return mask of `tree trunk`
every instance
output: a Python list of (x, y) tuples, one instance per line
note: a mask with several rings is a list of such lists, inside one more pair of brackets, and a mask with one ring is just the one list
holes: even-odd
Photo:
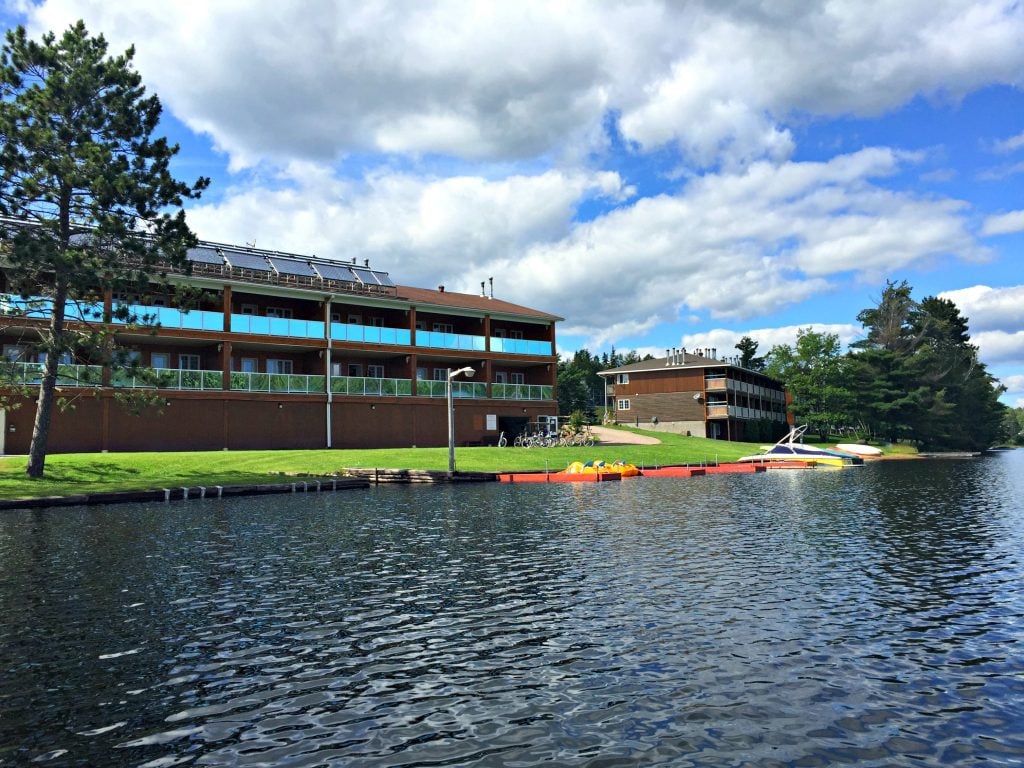
[(41, 478), (44, 472), (48, 438), (51, 423), (61, 349), (63, 345), (58, 342), (63, 338), (64, 328), (65, 302), (68, 294), (67, 286), (61, 282), (56, 287), (49, 331), (51, 344), (44, 365), (43, 375), (40, 387), (27, 468), (28, 477)]

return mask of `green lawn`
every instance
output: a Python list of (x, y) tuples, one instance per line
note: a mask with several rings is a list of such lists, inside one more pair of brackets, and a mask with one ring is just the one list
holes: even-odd
[[(188, 486), (237, 485), (274, 482), (278, 473), (333, 474), (348, 467), (447, 470), (447, 448), (418, 448), (410, 449), (181, 452), (155, 453), (57, 454), (47, 457), (45, 478), (31, 481), (24, 473), (25, 458), (0, 459), (0, 498), (7, 499)], [(727, 461), (758, 451), (758, 445), (718, 441), (631, 429), (642, 434), (651, 434), (664, 441), (659, 445), (576, 448), (457, 448), (457, 469), (464, 471), (562, 470), (572, 462), (600, 459), (610, 462), (618, 460), (642, 466)]]

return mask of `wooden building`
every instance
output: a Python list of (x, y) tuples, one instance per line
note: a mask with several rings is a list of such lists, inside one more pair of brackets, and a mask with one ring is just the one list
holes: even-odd
[(764, 440), (784, 433), (788, 429), (787, 394), (781, 383), (761, 373), (743, 368), (735, 363), (715, 359), (711, 348), (691, 352), (666, 349), (666, 357), (647, 360), (599, 372), (606, 382), (606, 392), (617, 423), (708, 438), (741, 441), (749, 439)]
[[(447, 444), (446, 380), (450, 370), (471, 366), (476, 374), (452, 379), (457, 445), (495, 442), (501, 430), (512, 433), (557, 414), (555, 336), (557, 316), (497, 299), (482, 287), (480, 295), (396, 285), (387, 273), (361, 264), (205, 242), (190, 251), (191, 274), (171, 272), (170, 279), (203, 289), (201, 305), (184, 312), (158, 291), (144, 296), (102, 296), (90, 305), (69, 302), (66, 311), (72, 323), (107, 322), (147, 375), (132, 377), (103, 366), (103, 360), (61, 360), (59, 391), (75, 408), (55, 411), (48, 450), (58, 452), (441, 446)], [(41, 378), (42, 363), (29, 343), (47, 323), (53, 305), (46, 298), (15, 295), (0, 276), (0, 329), (6, 381), (32, 386)], [(0, 454), (27, 454), (34, 420), (35, 399), (24, 397), (20, 407), (0, 411)], [(118, 405), (119, 394), (141, 387), (160, 396), (136, 415)], [(158, 329), (117, 324), (115, 308), (123, 303), (158, 320)]]

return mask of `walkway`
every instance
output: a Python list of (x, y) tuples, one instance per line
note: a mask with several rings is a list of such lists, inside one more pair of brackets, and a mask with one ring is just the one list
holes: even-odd
[(660, 440), (654, 437), (636, 434), (624, 430), (605, 428), (607, 427), (592, 426), (591, 430), (595, 437), (599, 439), (601, 445), (646, 445), (661, 444)]

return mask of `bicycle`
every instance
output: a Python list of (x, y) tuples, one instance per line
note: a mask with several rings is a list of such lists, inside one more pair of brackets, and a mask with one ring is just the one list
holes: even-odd
[(507, 447), (508, 441), (505, 435), (505, 431), (502, 431), (498, 439), (497, 443), (497, 447), (502, 448)]

